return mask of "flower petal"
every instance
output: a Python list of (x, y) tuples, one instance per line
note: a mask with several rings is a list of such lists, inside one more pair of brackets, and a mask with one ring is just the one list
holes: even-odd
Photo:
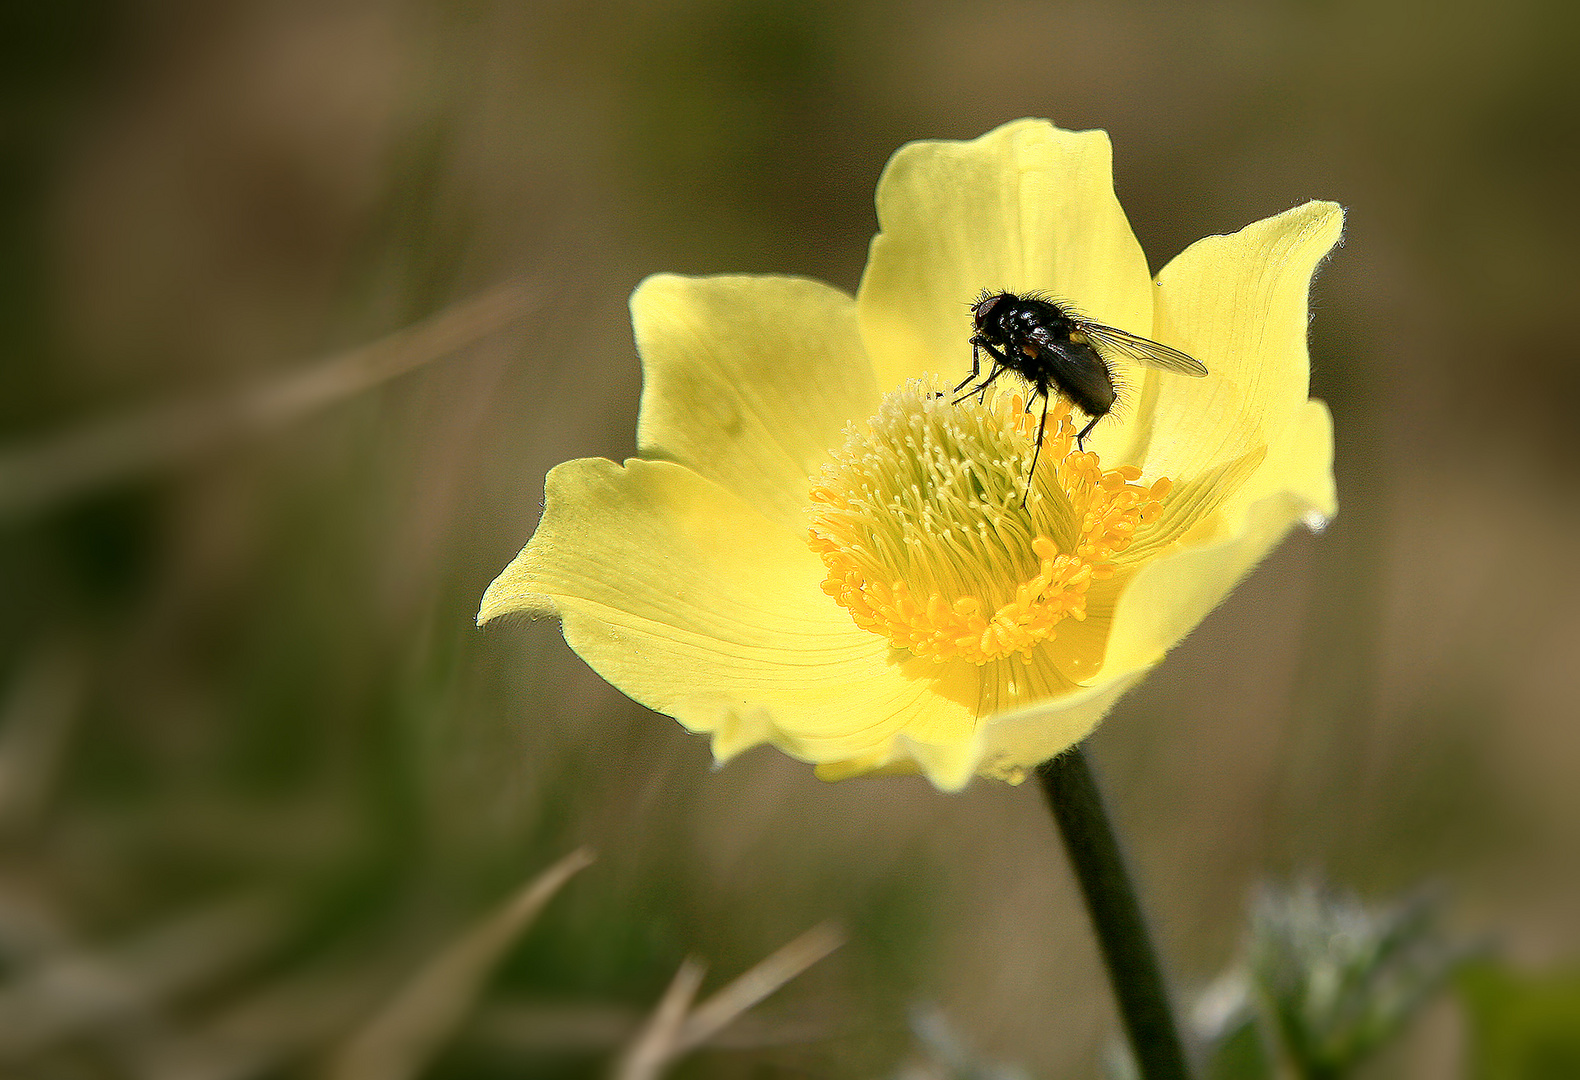
[(954, 669), (891, 650), (883, 639), (860, 629), (819, 587), (826, 570), (801, 537), (777, 525), (716, 484), (677, 464), (632, 459), (623, 467), (605, 459), (580, 459), (556, 467), (546, 481), (544, 518), (532, 540), (484, 596), (479, 623), (513, 612), (560, 615), (567, 642), (604, 678), (638, 702), (674, 717), (691, 730), (715, 733), (714, 752), (722, 759), (765, 740), (806, 761), (824, 762), (885, 753), (897, 732), (910, 727), (943, 741), (963, 738), (972, 730), (976, 685)]
[(798, 532), (805, 529), (809, 479), (828, 458), (826, 451), (841, 444), (843, 425), (875, 413), (879, 394), (861, 345), (854, 300), (831, 286), (800, 278), (739, 276), (688, 278), (668, 274), (649, 277), (633, 293), (630, 308), (645, 375), (637, 437), (642, 457), (679, 462), (728, 489), (777, 522)]
[(942, 374), (952, 382), (969, 372), (971, 325), (969, 305), (980, 291), (1047, 292), (1070, 303), (1088, 318), (1148, 336), (1153, 323), (1150, 279), (1145, 259), (1113, 191), (1111, 145), (1103, 131), (1068, 132), (1036, 119), (1006, 124), (972, 142), (914, 142), (899, 149), (880, 178), (876, 201), (881, 232), (874, 238), (858, 297), (862, 333), (882, 390), (926, 372)]
[(1146, 476), (1167, 476), (1181, 483), (1278, 440), (1308, 399), (1309, 363), (1306, 343), (1309, 287), (1316, 266), (1340, 239), (1344, 211), (1334, 203), (1311, 202), (1228, 235), (1204, 238), (1173, 259), (1157, 277), (1155, 331), (1158, 340), (1187, 352), (1205, 364), (1211, 374), (1199, 380), (1150, 371), (1138, 396), (1132, 430), (1142, 442), (1130, 445), (1123, 460), (1141, 464)]
[(1268, 449), (1267, 459), (1241, 490), (1224, 503), (1224, 518), (1228, 528), (1238, 528), (1243, 515), (1252, 505), (1277, 491), (1287, 491), (1310, 507), (1306, 518), (1324, 523), (1338, 512), (1333, 467), (1333, 421), (1327, 405), (1319, 399), (1306, 401), (1294, 420)]
[(993, 717), (980, 732), (981, 756), (976, 772), (1018, 784), (1024, 779), (1027, 771), (1078, 743), (1092, 731), (1122, 695), (1140, 680), (1145, 671), (1137, 671), (1127, 676), (1030, 708)]
[(832, 781), (868, 773), (921, 773), (941, 791), (959, 791), (977, 774), (1020, 784), (1029, 769), (1073, 746), (1093, 730), (1117, 699), (1143, 676), (1142, 670), (1092, 687), (1078, 687), (1028, 706), (987, 715), (970, 732), (914, 725), (896, 733), (889, 743), (858, 756), (822, 763), (817, 768), (818, 777)]
[(835, 780), (871, 772), (921, 772), (942, 791), (959, 791), (977, 774), (1019, 784), (1034, 766), (1070, 748), (1092, 731), (1121, 695), (1141, 679), (1141, 671), (1126, 678), (1010, 712), (997, 714), (985, 719), (970, 736), (935, 741), (910, 731), (899, 732), (888, 752), (822, 764), (816, 769), (820, 779)]
[[(1285, 485), (1273, 479), (1277, 472), (1263, 467), (1269, 455), (1266, 447), (1258, 447), (1238, 459), (1220, 464), (1175, 488), (1165, 499), (1158, 517), (1138, 530), (1131, 545), (1114, 558), (1119, 567), (1141, 566), (1178, 542), (1210, 543), (1237, 530), (1245, 506), (1275, 490), (1285, 490)], [(1246, 498), (1246, 492), (1253, 488), (1251, 481), (1259, 475), (1267, 479), (1271, 485), (1259, 488), (1255, 498)]]
[(1109, 635), (1103, 667), (1091, 684), (1095, 687), (1141, 672), (1160, 661), (1165, 653), (1195, 627), (1292, 528), (1319, 508), (1307, 496), (1280, 490), (1249, 506), (1237, 532), (1218, 542), (1185, 548), (1162, 556), (1138, 570), (1118, 601)]

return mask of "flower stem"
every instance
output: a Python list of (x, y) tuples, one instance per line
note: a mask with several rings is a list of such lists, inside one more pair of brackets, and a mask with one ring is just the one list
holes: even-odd
[(1160, 968), (1125, 861), (1082, 746), (1077, 746), (1036, 768), (1092, 920), (1124, 1025), (1142, 1080), (1189, 1080), (1190, 1074)]

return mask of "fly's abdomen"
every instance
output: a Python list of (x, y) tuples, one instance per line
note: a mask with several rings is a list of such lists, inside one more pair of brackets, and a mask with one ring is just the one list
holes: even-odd
[(1089, 344), (1071, 341), (1061, 343), (1049, 358), (1051, 371), (1055, 381), (1068, 398), (1087, 415), (1095, 418), (1106, 415), (1112, 408), (1116, 399), (1116, 391), (1109, 369), (1099, 354)]

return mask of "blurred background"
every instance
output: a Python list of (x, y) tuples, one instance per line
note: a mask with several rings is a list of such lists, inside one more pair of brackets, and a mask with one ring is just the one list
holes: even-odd
[[(874, 228), (873, 188), (885, 160), (907, 139), (971, 137), (1024, 114), (1111, 132), (1119, 195), (1155, 270), (1190, 243), (1320, 196), (1349, 208), (1347, 239), (1313, 288), (1313, 389), (1336, 415), (1341, 513), (1323, 536), (1294, 535), (1101, 728), (1092, 746), (1171, 969), (1187, 997), (1235, 959), (1252, 888), (1315, 873), (1377, 901), (1436, 882), (1458, 931), (1489, 941), (1508, 986), (1574, 986), (1580, 944), (1580, 342), (1575, 323), (1580, 237), (1580, 9), (1559, 0), (1465, 3), (1008, 3), (649, 0), (644, 2), (60, 0), (5, 6), (0, 26), (0, 1067), (8, 1076), (218, 1079), (321, 1074), (399, 986), (553, 862), (583, 843), (599, 853), (510, 944), (425, 1071), (437, 1077), (601, 1076), (688, 954), (708, 961), (705, 995), (816, 923), (837, 919), (850, 941), (675, 1071), (682, 1077), (889, 1077), (915, 1052), (907, 1010), (927, 1002), (981, 1055), (1043, 1077), (1094, 1076), (1116, 1023), (1085, 919), (1037, 790), (980, 782), (952, 797), (908, 777), (818, 783), (808, 768), (762, 748), (715, 772), (705, 742), (624, 699), (584, 667), (550, 621), (479, 632), (471, 624), (482, 590), (534, 531), (546, 470), (567, 457), (632, 455), (640, 380), (625, 298), (647, 272), (808, 274), (854, 291)], [(1576, 1074), (1495, 1071), (1480, 1014), (1452, 997), (1423, 1015), (1375, 1074), (1419, 1077)]]

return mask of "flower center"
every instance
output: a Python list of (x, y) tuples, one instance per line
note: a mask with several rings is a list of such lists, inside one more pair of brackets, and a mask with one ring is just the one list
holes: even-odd
[(1088, 586), (1114, 574), (1114, 557), (1129, 545), (1138, 527), (1158, 516), (1169, 480), (1139, 486), (1139, 470), (1129, 466), (1103, 471), (1095, 453), (1077, 450), (1069, 403), (1053, 399), (1034, 473), (1031, 468), (1040, 411), (1027, 411), (1021, 395), (991, 393), (983, 402), (972, 396), (956, 405), (934, 379), (923, 379), (888, 394), (864, 430), (848, 428), (845, 444), (813, 482), (810, 544), (829, 570), (822, 589), (850, 612), (857, 625), (888, 638), (893, 645), (939, 662), (956, 657), (979, 665), (1016, 655), (1031, 665), (1035, 649), (1055, 638), (1064, 619), (1085, 620)]

